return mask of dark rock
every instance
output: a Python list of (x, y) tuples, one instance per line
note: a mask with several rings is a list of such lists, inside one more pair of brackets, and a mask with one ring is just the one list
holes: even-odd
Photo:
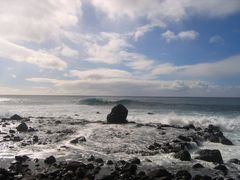
[(106, 164), (109, 165), (113, 165), (114, 164), (112, 160), (107, 160)]
[(134, 158), (129, 160), (130, 163), (135, 164), (140, 164), (141, 162), (139, 158), (135, 157)]
[(17, 131), (22, 132), (27, 132), (28, 130), (28, 125), (27, 127), (26, 123), (22, 122), (21, 124), (16, 127)]
[(86, 159), (89, 161), (94, 161), (95, 159), (96, 158), (92, 155), (89, 155), (91, 156)]
[(78, 137), (70, 141), (70, 143), (75, 144), (83, 142), (86, 142), (86, 138), (83, 136), (79, 136), (81, 137)]
[(56, 162), (56, 158), (54, 156), (51, 156), (47, 157), (44, 161), (44, 163), (48, 164), (52, 164)]
[(182, 180), (191, 180), (192, 176), (191, 175), (188, 171), (184, 170), (181, 170), (177, 172), (176, 175), (176, 179), (179, 180), (177, 179)]
[(11, 130), (10, 128), (9, 133), (13, 134), (17, 132), (15, 130)]
[(101, 180), (114, 180), (115, 179), (114, 175), (107, 175), (103, 176)]
[(21, 162), (25, 162), (30, 158), (28, 156), (24, 155), (22, 156), (15, 156), (15, 160), (18, 162), (23, 163)]
[(79, 168), (83, 169), (87, 166), (83, 163), (78, 161), (72, 161), (68, 162), (66, 166), (66, 170), (69, 170), (74, 171), (78, 169)]
[(224, 175), (227, 175), (228, 173), (228, 169), (226, 168), (227, 167), (221, 164), (219, 165), (218, 165), (213, 169), (216, 169), (222, 171)]
[(194, 180), (211, 180), (213, 179), (209, 176), (205, 175), (206, 176), (202, 176), (198, 174), (196, 175), (191, 179)]
[(161, 167), (160, 167), (157, 169), (153, 170), (148, 173), (147, 174), (148, 177), (151, 178), (165, 177), (169, 179), (172, 179), (172, 174), (168, 172), (165, 168)]
[(199, 163), (197, 163), (193, 165), (192, 168), (195, 169), (200, 168), (204, 168), (204, 166)]
[(96, 162), (100, 164), (103, 164), (104, 162), (102, 158), (99, 158), (95, 159), (95, 163)]
[(190, 142), (191, 140), (191, 138), (181, 135), (179, 135), (178, 138), (183, 141), (187, 141)]
[(181, 150), (183, 151), (180, 151), (174, 155), (174, 157), (181, 160), (182, 161), (191, 161), (191, 157), (190, 153), (186, 150)]
[(126, 123), (128, 122), (126, 118), (127, 118), (128, 112), (127, 108), (121, 104), (119, 104), (114, 107), (112, 109), (110, 114), (108, 114), (107, 119), (107, 123), (119, 124)]
[(221, 154), (219, 150), (213, 150), (203, 149), (205, 150), (200, 150), (199, 153), (200, 156), (196, 157), (196, 159), (198, 159), (210, 162), (222, 164), (223, 162), (223, 160)]
[(15, 142), (18, 142), (22, 140), (19, 136), (14, 136), (12, 140)]
[(240, 165), (240, 160), (238, 159), (230, 159), (228, 162)]
[(223, 136), (223, 137), (220, 138), (220, 142), (225, 145), (233, 145), (233, 144), (230, 140)]
[(38, 142), (39, 139), (38, 136), (34, 135), (33, 138), (33, 142)]
[(22, 120), (24, 119), (20, 116), (16, 114), (12, 116), (11, 115), (10, 120)]

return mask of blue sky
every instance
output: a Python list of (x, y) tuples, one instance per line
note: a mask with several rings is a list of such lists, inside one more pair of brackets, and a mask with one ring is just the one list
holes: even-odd
[(21, 1), (13, 0), (11, 1), (0, 1), (0, 8), (1, 13), (0, 22), (0, 94), (24, 94), (111, 95), (166, 96), (240, 96), (240, 20), (240, 0), (204, 0), (200, 1), (188, 0), (138, 0), (134, 1), (124, 0), (62, 0), (56, 1), (52, 0), (36, 1), (25, 0)]

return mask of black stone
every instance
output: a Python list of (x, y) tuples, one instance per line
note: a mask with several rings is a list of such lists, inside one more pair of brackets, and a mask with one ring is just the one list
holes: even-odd
[(56, 162), (56, 158), (54, 156), (51, 156), (47, 157), (44, 161), (44, 163), (48, 164), (52, 164)]
[(219, 165), (218, 165), (213, 169), (216, 169), (222, 171), (224, 174), (225, 175), (229, 174), (228, 173), (228, 169), (226, 168), (227, 167), (221, 164)]
[(17, 131), (22, 132), (27, 132), (28, 130), (28, 125), (27, 127), (26, 123), (22, 122), (21, 124), (16, 127)]
[(16, 114), (15, 114), (9, 118), (12, 120), (21, 120), (24, 119), (20, 116)]
[(199, 156), (195, 158), (198, 159), (210, 162), (222, 164), (223, 162), (223, 160), (221, 154), (219, 150), (213, 150), (203, 149), (205, 150), (200, 150), (199, 152)]
[(126, 123), (128, 122), (126, 118), (127, 118), (128, 112), (127, 108), (121, 104), (119, 104), (114, 107), (112, 109), (110, 114), (108, 114), (107, 119), (107, 123), (118, 124)]
[(181, 160), (182, 161), (191, 161), (191, 157), (190, 153), (186, 150), (181, 150), (183, 151), (178, 151), (180, 152), (176, 153), (174, 157)]

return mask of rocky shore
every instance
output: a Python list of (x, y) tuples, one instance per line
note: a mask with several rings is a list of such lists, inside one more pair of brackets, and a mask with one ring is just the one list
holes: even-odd
[[(27, 154), (17, 155), (13, 158), (9, 159), (8, 163), (1, 163), (0, 174), (0, 179), (23, 179), (27, 180), (36, 179), (103, 179), (107, 180), (124, 179), (180, 179), (209, 180), (214, 179), (218, 180), (225, 179), (240, 179), (240, 160), (236, 159), (231, 159), (227, 161), (223, 160), (220, 150), (216, 149), (201, 149), (202, 143), (208, 141), (215, 143), (220, 143), (226, 146), (234, 146), (230, 139), (225, 137), (220, 128), (211, 124), (207, 127), (196, 127), (192, 124), (186, 126), (176, 125), (170, 125), (158, 123), (140, 123), (127, 121), (128, 110), (122, 105), (115, 106), (107, 117), (107, 121), (96, 121), (94, 122), (81, 119), (74, 120), (70, 118), (64, 121), (60, 119), (48, 117), (30, 117), (24, 118), (18, 115), (2, 119), (0, 125), (2, 125), (0, 135), (1, 145), (10, 150), (28, 147), (32, 149), (49, 145), (62, 144), (57, 151), (67, 152), (79, 146), (83, 148), (73, 155), (59, 156), (52, 154), (44, 158), (34, 158)], [(162, 166), (156, 164), (152, 161), (158, 154), (169, 155), (183, 163), (173, 163), (168, 165)], [(95, 124), (102, 128), (98, 128), (88, 135), (83, 134), (79, 135), (76, 127), (82, 128)], [(129, 158), (117, 158), (114, 154), (124, 153), (129, 155)], [(86, 154), (85, 148), (91, 149)]]

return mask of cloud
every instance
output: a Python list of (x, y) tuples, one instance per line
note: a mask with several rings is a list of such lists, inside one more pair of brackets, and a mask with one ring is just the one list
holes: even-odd
[(224, 39), (219, 35), (218, 36), (217, 34), (209, 38), (209, 43), (214, 44), (223, 44), (224, 43)]
[(240, 68), (239, 70), (240, 64), (240, 55), (235, 55), (237, 56), (232, 56), (225, 59), (213, 62), (207, 63), (202, 63), (191, 65), (177, 66), (170, 64), (162, 64), (157, 66), (153, 69), (152, 74), (155, 75), (160, 75), (164, 74), (167, 75), (174, 74), (180, 76), (186, 76), (190, 78), (203, 77), (212, 77), (216, 78), (233, 76), (238, 75), (240, 75)]
[(128, 72), (123, 70), (113, 69), (109, 69), (101, 68), (101, 69), (83, 70), (84, 71), (75, 70), (71, 70), (69, 74), (69, 76), (78, 77), (80, 79), (97, 79), (120, 78), (127, 78), (131, 77), (131, 74)]
[(137, 41), (140, 37), (144, 36), (147, 32), (154, 30), (153, 29), (158, 27), (159, 28), (165, 28), (166, 26), (166, 24), (162, 22), (158, 21), (160, 22), (150, 23), (152, 24), (147, 24), (143, 26), (137, 28), (136, 32), (133, 33), (134, 40)]
[(41, 50), (37, 51), (35, 50), (29, 49), (25, 47), (12, 43), (8, 41), (2, 40), (0, 38), (0, 57), (6, 59), (10, 59), (14, 61), (20, 62), (24, 62), (36, 65), (42, 68), (62, 70), (67, 67), (67, 66), (66, 62), (56, 56), (53, 55), (48, 53), (48, 52)]
[(52, 39), (56, 40), (69, 31), (70, 28), (76, 26), (78, 22), (79, 17), (81, 17), (81, 0), (61, 0), (57, 1), (51, 0), (38, 1), (24, 0), (19, 1), (17, 0), (12, 0), (10, 1), (0, 1), (0, 9), (1, 13), (0, 22), (1, 27), (0, 30), (0, 37), (12, 41), (26, 41), (40, 43)]
[(71, 48), (66, 45), (63, 44), (62, 46), (59, 46), (54, 49), (54, 51), (55, 53), (65, 57), (70, 57), (75, 58), (79, 56), (79, 52), (76, 50)]
[(146, 80), (133, 78), (103, 79), (90, 79), (68, 80), (61, 80), (45, 78), (29, 78), (26, 80), (36, 83), (43, 83), (52, 84), (56, 90), (55, 94), (56, 93), (62, 93), (66, 92), (74, 94), (95, 95), (146, 95), (146, 94), (154, 96), (165, 95), (179, 95), (183, 93), (183, 92), (192, 94), (200, 92), (205, 92), (211, 89), (212, 85), (206, 82), (200, 81), (170, 81), (150, 80)]
[(126, 21), (129, 17), (130, 20), (145, 19), (151, 21), (157, 20), (172, 21), (179, 21), (189, 17), (193, 15), (197, 15), (205, 17), (222, 17), (236, 13), (240, 11), (240, 4), (239, 0), (228, 0), (227, 2), (224, 0), (204, 0), (196, 2), (195, 0), (184, 0), (180, 1), (176, 0), (166, 0), (162, 1), (156, 0), (152, 0), (151, 2), (144, 0), (135, 1), (123, 0), (113, 0), (104, 2), (103, 4), (101, 0), (91, 0), (92, 4), (96, 7), (96, 9), (101, 11), (105, 13), (110, 19), (115, 20), (123, 17)]
[(109, 65), (117, 64), (121, 64), (136, 70), (140, 70), (152, 68), (151, 67), (154, 61), (153, 60), (148, 58), (142, 54), (134, 52), (132, 52), (128, 49), (132, 49), (132, 45), (127, 42), (127, 39), (128, 35), (123, 35), (116, 33), (101, 33), (100, 36), (92, 38), (92, 42), (88, 42), (87, 46), (87, 50), (86, 60), (90, 62), (98, 63), (111, 64)]
[(199, 35), (199, 33), (195, 31), (191, 30), (186, 31), (182, 31), (177, 34), (176, 34), (173, 32), (169, 30), (165, 31), (167, 32), (162, 33), (162, 36), (168, 43), (175, 40), (195, 40)]

